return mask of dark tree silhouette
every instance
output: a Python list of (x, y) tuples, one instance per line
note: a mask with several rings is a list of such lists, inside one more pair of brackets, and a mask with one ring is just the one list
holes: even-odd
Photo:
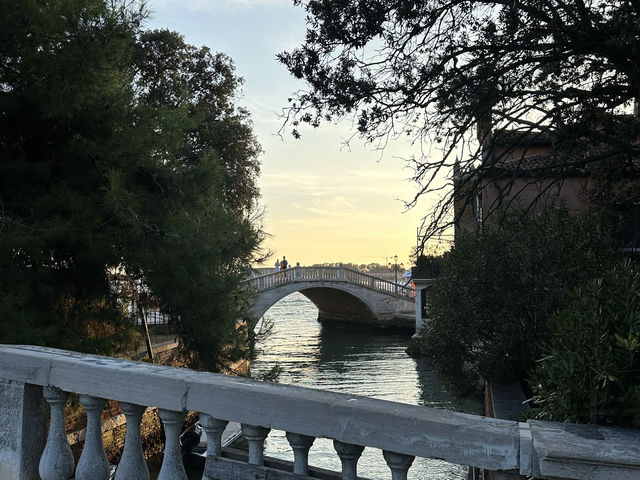
[(47, 2), (8, 1), (0, 11), (0, 296), (0, 341), (4, 343), (28, 343), (110, 354), (125, 349), (135, 336), (131, 310), (132, 285), (144, 285), (161, 311), (170, 316), (196, 366), (219, 371), (246, 353), (238, 321), (246, 310), (240, 286), (258, 250), (262, 234), (251, 207), (256, 196), (259, 148), (247, 113), (236, 105), (239, 79), (229, 58), (186, 44), (179, 34), (143, 31), (145, 15), (142, 2), (94, 0), (59, 0)]
[[(465, 178), (469, 204), (479, 178), (498, 169), (506, 180), (515, 178), (532, 145), (544, 135), (552, 146), (549, 159), (526, 173), (558, 180), (577, 171), (595, 174), (608, 183), (638, 172), (639, 135), (638, 110), (633, 104), (640, 92), (640, 0), (504, 0), (491, 1), (457, 0), (293, 0), (307, 11), (308, 28), (305, 42), (295, 50), (279, 54), (279, 59), (296, 78), (305, 79), (311, 89), (298, 92), (283, 113), (296, 138), (303, 123), (316, 127), (322, 123), (352, 116), (363, 139), (383, 148), (391, 137), (410, 136), (419, 153), (409, 160), (415, 168), (414, 178), (422, 188), (407, 204), (412, 207), (421, 195), (436, 191), (442, 193), (437, 208), (425, 221), (427, 237), (443, 231), (455, 221), (453, 215), (454, 193), (443, 184), (442, 177), (450, 174), (459, 159), (458, 178)], [(424, 147), (434, 141), (443, 148), (437, 152)], [(500, 149), (494, 148), (500, 132)], [(502, 168), (508, 158), (511, 168)]]

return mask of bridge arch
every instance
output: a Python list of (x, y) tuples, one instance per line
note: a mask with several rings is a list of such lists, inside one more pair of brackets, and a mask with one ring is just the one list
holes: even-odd
[(414, 329), (415, 317), (414, 289), (403, 285), (399, 285), (364, 273), (340, 267), (302, 267), (298, 266), (281, 272), (275, 272), (251, 278), (246, 281), (247, 288), (257, 293), (252, 310), (252, 319), (250, 327), (254, 327), (267, 310), (281, 299), (295, 292), (305, 295), (319, 310), (318, 320), (357, 323), (381, 327), (404, 327)]
[(379, 323), (380, 320), (372, 305), (362, 296), (346, 285), (339, 284), (327, 286), (322, 286), (309, 282), (293, 282), (271, 290), (269, 295), (259, 294), (253, 309), (253, 319), (255, 323), (274, 305), (279, 301), (293, 293), (298, 292), (310, 300), (318, 309), (318, 321), (349, 321), (353, 323)]

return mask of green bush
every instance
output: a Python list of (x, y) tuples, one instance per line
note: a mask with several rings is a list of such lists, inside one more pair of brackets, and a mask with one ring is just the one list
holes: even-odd
[(430, 321), (411, 349), (427, 357), (453, 392), (462, 395), (470, 393), (482, 378), (503, 382), (527, 377), (539, 356), (537, 345), (547, 338), (547, 318), (555, 310), (563, 305), (574, 287), (592, 276), (610, 261), (611, 255), (606, 237), (592, 216), (573, 217), (561, 209), (550, 209), (509, 217), (485, 224), (482, 231), (457, 235), (455, 246), (442, 259), (440, 275), (427, 296)]
[(601, 278), (589, 281), (584, 287), (576, 289), (568, 305), (549, 319), (550, 340), (542, 350), (544, 356), (536, 368), (533, 385), (539, 418), (550, 420), (633, 426), (640, 427), (640, 269), (627, 261), (606, 271)]

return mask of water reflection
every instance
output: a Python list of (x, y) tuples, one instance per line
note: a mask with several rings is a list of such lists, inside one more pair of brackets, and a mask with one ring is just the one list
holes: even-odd
[(423, 359), (414, 359), (416, 371), (418, 378), (420, 389), (418, 398), (416, 404), (430, 407), (439, 408), (474, 414), (481, 414), (482, 408), (480, 399), (474, 397), (470, 398), (462, 399), (454, 397), (447, 391), (443, 384), (427, 361)]
[[(411, 333), (386, 332), (350, 327), (322, 326), (317, 322), (317, 309), (303, 295), (293, 294), (272, 307), (266, 316), (274, 325), (272, 333), (259, 347), (263, 350), (251, 366), (255, 376), (278, 363), (284, 368), (279, 382), (408, 403), (475, 413), (479, 413), (480, 403), (476, 400), (459, 401), (449, 395), (426, 361), (410, 359), (404, 351)], [(435, 460), (417, 459), (409, 473), (409, 479), (465, 479), (466, 468)], [(392, 478), (379, 450), (366, 449), (359, 463), (359, 476), (384, 479)], [(318, 439), (311, 450), (310, 461), (312, 465), (335, 470), (341, 469), (330, 440)], [(268, 438), (266, 454), (291, 461), (292, 455), (283, 432), (273, 431)]]

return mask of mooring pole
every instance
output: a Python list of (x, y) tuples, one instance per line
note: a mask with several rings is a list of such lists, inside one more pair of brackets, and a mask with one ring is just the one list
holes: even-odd
[(138, 308), (140, 316), (141, 316), (145, 331), (145, 335), (148, 355), (149, 359), (151, 363), (155, 363), (154, 358), (150, 336), (148, 327), (147, 318), (143, 308), (141, 306), (138, 302)]

